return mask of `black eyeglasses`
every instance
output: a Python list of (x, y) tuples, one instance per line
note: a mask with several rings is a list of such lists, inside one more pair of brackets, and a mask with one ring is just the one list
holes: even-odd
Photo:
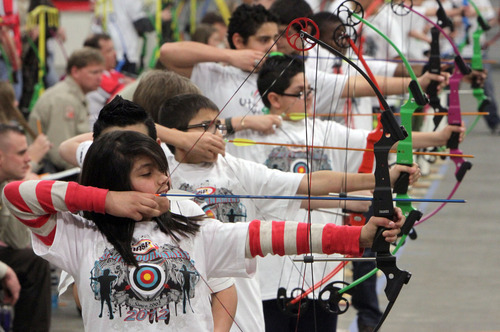
[(227, 129), (225, 124), (222, 124), (220, 120), (216, 120), (218, 121), (205, 121), (201, 123), (197, 124), (189, 125), (182, 130), (186, 130), (196, 128), (203, 128), (205, 132), (206, 131), (209, 131), (214, 134), (218, 131), (220, 132), (223, 137), (227, 134)]
[[(285, 93), (281, 93), (278, 95), (293, 97), (295, 97), (301, 100), (305, 99), (304, 98), (304, 91), (300, 91), (300, 92), (296, 94)], [(307, 92), (305, 94), (305, 98), (307, 98), (314, 92), (314, 88), (308, 88)]]

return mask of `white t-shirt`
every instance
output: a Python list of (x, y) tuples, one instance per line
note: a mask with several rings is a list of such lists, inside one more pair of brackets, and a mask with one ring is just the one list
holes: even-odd
[[(259, 142), (294, 144), (306, 144), (305, 136), (309, 138), (308, 145), (335, 147), (345, 147), (347, 142), (349, 147), (358, 148), (365, 148), (367, 135), (370, 131), (351, 129), (332, 121), (306, 119), (298, 121), (283, 121), (281, 127), (277, 128), (274, 134), (267, 135), (249, 130), (241, 131), (236, 134), (238, 138), (249, 139)], [(239, 147), (229, 143), (226, 147), (227, 152), (235, 156), (251, 160), (265, 165), (269, 167), (296, 173), (303, 173), (307, 172), (305, 161), (306, 149), (297, 147), (287, 147), (267, 145), (255, 145), (244, 147)], [(333, 170), (342, 172), (346, 170), (346, 166), (348, 172), (356, 172), (362, 160), (362, 152), (330, 149), (314, 149), (313, 164), (313, 171), (320, 170)]]
[[(404, 42), (402, 51), (408, 59), (425, 60), (429, 59), (424, 54), (425, 51), (430, 50), (430, 44), (422, 40), (409, 36), (410, 31), (418, 31), (423, 33), (426, 27), (429, 23), (424, 19), (415, 13), (411, 11), (404, 17), (405, 21), (405, 24), (401, 24), (403, 31), (403, 40)], [(424, 6), (415, 6), (414, 4), (413, 9), (417, 12), (423, 14), (428, 7)], [(441, 43), (447, 43), (440, 35)], [(427, 34), (430, 39), (431, 35), (430, 32)], [(436, 4), (434, 1), (434, 5)]]
[[(347, 109), (348, 105), (345, 98), (339, 98), (335, 104), (331, 103), (332, 107), (328, 113), (330, 116), (327, 118), (356, 129), (373, 130), (372, 117), (368, 116), (360, 116), (356, 114), (369, 114), (373, 113), (372, 106), (379, 105), (377, 97), (360, 97), (351, 99), (351, 111)], [(318, 67), (320, 71), (332, 73), (334, 65), (340, 66), (341, 76), (337, 75), (339, 78), (343, 77), (342, 81), (339, 81), (339, 85), (345, 85), (348, 77), (360, 76), (361, 74), (347, 62), (336, 56), (326, 49), (322, 47), (314, 47), (309, 52), (309, 56), (308, 61), (314, 59), (318, 59)], [(370, 69), (375, 76), (379, 75), (384, 76), (393, 76), (398, 65), (394, 62), (375, 60), (365, 55), (364, 57), (368, 64)], [(353, 52), (349, 51), (347, 55), (361, 70), (366, 71), (362, 64)], [(354, 114), (349, 120), (347, 116), (349, 114)], [(354, 93), (357, 88), (354, 86)]]
[[(203, 211), (196, 205), (191, 204), (187, 205), (181, 201), (170, 201), (170, 212), (177, 214), (181, 214), (187, 217), (195, 217), (204, 215)], [(74, 284), (74, 278), (69, 274), (66, 271), (62, 270), (60, 275), (58, 289), (58, 294), (59, 298), (65, 300), (69, 301), (73, 300), (72, 284)], [(207, 282), (212, 292), (216, 293), (223, 290), (228, 288), (234, 285), (234, 278), (209, 278)]]
[[(248, 77), (249, 73), (232, 66), (227, 66), (211, 62), (199, 63), (194, 66), (191, 76), (191, 81), (200, 88), (204, 95), (214, 102), (222, 112), (221, 118), (252, 115), (262, 115), (263, 104), (257, 88), (257, 74), (255, 73)], [(236, 91), (237, 87), (240, 90)]]
[[(246, 224), (240, 224), (230, 227), (215, 220), (208, 220), (202, 224), (200, 231), (196, 236), (177, 242), (159, 230), (155, 222), (140, 222), (135, 225), (133, 250), (139, 262), (138, 268), (128, 266), (122, 262), (118, 253), (92, 223), (79, 216), (66, 212), (58, 212), (57, 217), (57, 229), (52, 247), (46, 247), (36, 236), (32, 237), (34, 251), (52, 263), (74, 276), (83, 310), (82, 314), (86, 331), (135, 331), (139, 330), (158, 331), (170, 330), (175, 331), (212, 331), (213, 323), (209, 299), (210, 292), (205, 282), (210, 277), (244, 277), (253, 274), (255, 270), (254, 260), (245, 260), (244, 245), (248, 231)], [(185, 206), (189, 212), (199, 208), (190, 201), (180, 202), (181, 213)], [(110, 308), (114, 318), (110, 320)]]
[[(227, 153), (225, 157), (219, 156), (217, 163), (195, 164), (179, 164), (172, 155), (167, 156), (169, 165), (172, 171), (171, 177), (174, 188), (200, 194), (271, 195), (294, 195), (304, 175), (275, 171), (256, 163), (234, 157)], [(255, 219), (274, 220), (289, 220), (299, 210), (300, 200), (259, 200), (227, 198), (215, 198), (213, 199), (199, 199), (195, 200), (209, 217), (218, 218), (224, 222), (248, 222)], [(243, 331), (265, 331), (264, 322), (259, 284), (257, 278), (236, 278), (235, 282), (238, 295), (238, 304), (235, 322)], [(239, 330), (234, 324), (232, 330)]]
[[(388, 37), (398, 49), (402, 50), (404, 46), (403, 41), (408, 36), (403, 36), (403, 30), (402, 25), (404, 22), (405, 17), (397, 15), (393, 13), (390, 5), (383, 5), (378, 12), (368, 17), (368, 21), (376, 28)], [(366, 38), (364, 45), (365, 53), (378, 59), (391, 59), (399, 56), (396, 50), (380, 35), (368, 26), (364, 26), (362, 32)]]
[[(257, 74), (255, 73), (249, 76), (249, 73), (232, 66), (226, 66), (216, 63), (199, 63), (194, 66), (191, 79), (202, 91), (204, 95), (213, 101), (221, 111), (221, 118), (254, 115), (262, 115), (264, 106), (257, 88)], [(316, 72), (314, 61), (306, 61), (306, 68), (305, 73), (309, 83), (312, 87), (316, 88), (316, 107), (317, 111), (322, 113), (335, 112), (335, 108), (339, 106), (339, 100), (345, 85), (346, 80), (346, 76), (322, 72)]]
[[(248, 130), (238, 132), (236, 137), (249, 139), (259, 142), (269, 142), (291, 144), (305, 144), (305, 137), (309, 137), (309, 144), (340, 147), (345, 145), (349, 133), (349, 146), (356, 147), (365, 147), (368, 131), (360, 130), (350, 130), (334, 121), (308, 120), (296, 121), (284, 121), (274, 134), (264, 135), (254, 131)], [(311, 265), (293, 261), (294, 257), (278, 257), (269, 255), (263, 258), (258, 257), (258, 274), (262, 299), (267, 300), (276, 299), (279, 286), (289, 290), (297, 287), (306, 288), (319, 281), (329, 272), (337, 267), (338, 262), (331, 262), (323, 263), (315, 262), (313, 266), (314, 274), (310, 272)], [(283, 147), (264, 145), (255, 145), (244, 147), (239, 147), (229, 143), (226, 149), (230, 153), (245, 159), (264, 164), (271, 168), (297, 173), (303, 173), (308, 172), (306, 160), (306, 149), (295, 147)], [(312, 171), (323, 170), (345, 171), (344, 165), (346, 161), (350, 172), (356, 172), (362, 158), (362, 152), (347, 152), (339, 150), (314, 149)], [(343, 220), (334, 212), (341, 212), (333, 209), (318, 211), (311, 211), (310, 216), (311, 222), (324, 224), (328, 222), (332, 223), (341, 224)], [(308, 211), (302, 208), (294, 217), (294, 220), (308, 222)], [(341, 279), (343, 274), (339, 274), (328, 282)], [(309, 135), (305, 136), (306, 124)], [(314, 140), (312, 130), (314, 124)], [(314, 257), (323, 257), (318, 254)], [(318, 292), (313, 295), (317, 298)]]
[(325, 114), (338, 114), (342, 112), (345, 104), (345, 99), (341, 97), (349, 76), (342, 74), (334, 74), (329, 66), (330, 64), (331, 55), (328, 51), (316, 46), (310, 50), (307, 58), (305, 62), (305, 73), (310, 86), (316, 89), (315, 94), (315, 107), (316, 113)]

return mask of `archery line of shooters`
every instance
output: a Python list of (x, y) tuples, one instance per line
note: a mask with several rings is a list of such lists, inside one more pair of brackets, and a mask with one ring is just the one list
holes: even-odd
[[(69, 27), (61, 26), (60, 14), (51, 1), (3, 1), (1, 26), (0, 91), (0, 176), (3, 192), (0, 213), (0, 273), (4, 304), (12, 306), (0, 323), (5, 331), (50, 331), (52, 305), (51, 266), (60, 270), (59, 299), (75, 304), (82, 317), (85, 330), (282, 331), (336, 331), (339, 314), (326, 309), (317, 295), (328, 283), (344, 281), (346, 272), (336, 260), (308, 263), (294, 259), (312, 251), (315, 258), (374, 256), (370, 249), (378, 227), (388, 228), (383, 232), (386, 242), (395, 243), (405, 218), (398, 207), (392, 219), (372, 216), (370, 200), (314, 200), (306, 196), (329, 196), (330, 192), (372, 198), (376, 183), (372, 159), (369, 172), (359, 172), (365, 158), (363, 150), (381, 110), (374, 91), (367, 81), (331, 50), (318, 45), (306, 51), (294, 49), (285, 36), (293, 20), (307, 17), (318, 25), (320, 40), (357, 62), (356, 54), (338, 44), (338, 31), (348, 31), (336, 9), (354, 4), (341, 1), (286, 0), (215, 2), (201, 8), (191, 8), (183, 1), (145, 1), (131, 0), (95, 1), (90, 35), (67, 58), (63, 75), (56, 70), (53, 47), (63, 47)], [(386, 34), (408, 57), (423, 91), (433, 84), (445, 105), (453, 50), (441, 42), (442, 72), (432, 73), (426, 68), (431, 41), (429, 25), (411, 13), (404, 17), (394, 13), (390, 3), (361, 0), (365, 18)], [(381, 90), (396, 115), (404, 102), (411, 78), (395, 50), (365, 25), (356, 39)], [(476, 53), (472, 33), (478, 28), (476, 7), (493, 30), (499, 25), (489, 0), (477, 0), (475, 4), (445, 1), (441, 4), (454, 26), (446, 28), (466, 60)], [(423, 150), (445, 147), (453, 134), (465, 140), (465, 124), (434, 123), (431, 116), (414, 116), (411, 146)], [(375, 275), (350, 292), (359, 331), (372, 331), (381, 319)], [(462, 87), (481, 89), (489, 99), (480, 110), (493, 134), (499, 122), (486, 60), (483, 67), (463, 77)], [(419, 164), (428, 163), (427, 158), (415, 159), (413, 165), (397, 165), (395, 154), (390, 153), (390, 181), (393, 186), (402, 173), (408, 173), (411, 186), (423, 175)], [(413, 9), (435, 21), (440, 3), (430, 0), (413, 2)], [(294, 305), (291, 300), (336, 268), (341, 271)], [(354, 280), (377, 266), (374, 260), (351, 263)], [(157, 39), (149, 60), (145, 57), (146, 36)], [(355, 226), (349, 223), (350, 212), (363, 213), (366, 218)], [(482, 36), (481, 60), (497, 38), (488, 41)], [(195, 197), (167, 196), (170, 189), (200, 195)], [(307, 198), (284, 200), (277, 196), (302, 196)], [(429, 114), (435, 111), (427, 105), (422, 111)], [(244, 195), (275, 198), (255, 199)], [(197, 17), (188, 12), (198, 10)]]

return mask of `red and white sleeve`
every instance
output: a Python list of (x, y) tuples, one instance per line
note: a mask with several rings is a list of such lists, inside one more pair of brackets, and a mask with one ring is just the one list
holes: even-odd
[(53, 242), (56, 229), (56, 216), (57, 212), (67, 211), (74, 212), (82, 210), (105, 213), (105, 201), (108, 190), (91, 187), (82, 186), (74, 182), (33, 180), (31, 181), (18, 181), (12, 182), (6, 185), (3, 193), (3, 199), (7, 207), (14, 216), (21, 222), (30, 228), (37, 237), (46, 245), (50, 246)]
[(364, 250), (359, 247), (359, 239), (362, 227), (346, 226), (340, 226), (333, 224), (311, 224), (288, 221), (279, 221), (265, 222), (258, 220), (254, 220), (249, 225), (246, 247), (246, 257), (264, 256), (268, 254), (277, 255), (288, 255), (312, 253), (318, 253), (331, 254), (336, 253), (357, 256), (361, 256)]

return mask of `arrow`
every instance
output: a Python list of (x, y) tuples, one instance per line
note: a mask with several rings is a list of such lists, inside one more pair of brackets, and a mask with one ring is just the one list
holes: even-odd
[[(373, 152), (373, 149), (362, 148), (342, 147), (315, 146), (301, 144), (277, 143), (267, 142), (258, 142), (253, 140), (240, 138), (236, 138), (232, 140), (227, 140), (228, 143), (232, 143), (236, 146), (240, 146), (265, 145), (277, 146), (294, 147), (306, 148), (317, 149), (324, 149), (343, 150), (358, 151), (362, 152), (367, 151)], [(427, 155), (449, 157), (459, 157), (474, 158), (474, 155), (459, 155), (443, 153), (431, 152), (414, 152), (415, 155)], [(391, 153), (396, 153), (396, 150), (390, 150)]]
[[(265, 195), (261, 196), (257, 195), (243, 195), (207, 194), (196, 194), (181, 190), (173, 189), (166, 193), (156, 194), (156, 196), (163, 197), (168, 197), (173, 201), (185, 200), (194, 198), (205, 199), (225, 198), (228, 199), (283, 199), (298, 200), (336, 200), (341, 201), (345, 200), (358, 201), (372, 201), (374, 198), (361, 196), (343, 196), (336, 193), (331, 193), (330, 196), (301, 196), (279, 195)], [(441, 199), (412, 199), (404, 198), (402, 199), (394, 199), (394, 201), (428, 202), (440, 203), (444, 202), (451, 203), (464, 203), (467, 201), (456, 199), (451, 200)]]
[[(326, 113), (324, 114), (315, 114), (314, 117), (334, 117), (347, 115), (350, 116), (376, 116), (380, 113), (352, 113), (348, 114), (344, 113), (338, 113), (332, 114)], [(284, 119), (288, 119), (294, 121), (298, 121), (313, 115), (306, 115), (303, 113), (289, 113), (287, 114), (283, 114), (280, 116)], [(437, 112), (435, 113), (413, 113), (412, 116), (432, 116), (436, 115), (441, 116), (446, 116), (449, 114), (446, 112)], [(479, 116), (488, 115), (488, 112), (462, 112), (461, 115), (464, 116)], [(400, 116), (400, 113), (392, 113), (396, 116)]]

